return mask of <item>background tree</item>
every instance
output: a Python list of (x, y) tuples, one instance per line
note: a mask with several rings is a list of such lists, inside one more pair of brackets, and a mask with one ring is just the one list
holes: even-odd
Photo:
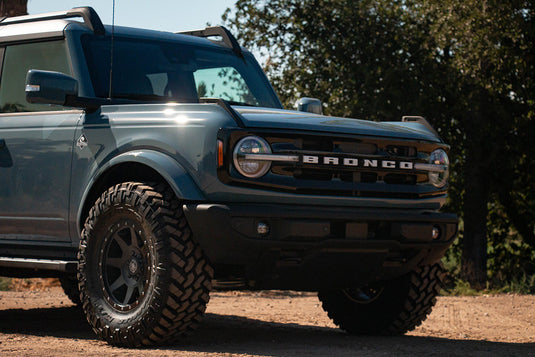
[(27, 8), (27, 0), (0, 0), (0, 17), (10, 17), (24, 15), (28, 15)]
[(527, 243), (534, 249), (533, 200), (533, 168), (533, 149), (528, 136), (535, 134), (533, 123), (534, 68), (533, 61), (533, 37), (535, 32), (532, 3), (514, 0), (497, 2), (484, 0), (446, 1), (431, 0), (412, 10), (423, 15), (429, 23), (429, 49), (436, 48), (434, 59), (447, 67), (455, 86), (446, 95), (451, 98), (451, 114), (459, 123), (463, 135), (454, 139), (453, 143), (462, 144), (463, 175), (460, 190), (464, 188), (462, 203), (462, 213), (464, 220), (464, 233), (461, 276), (477, 287), (484, 287), (487, 279), (487, 237), (497, 229), (496, 215), (488, 230), (489, 209), (499, 204), (503, 207), (502, 211)]
[[(504, 251), (524, 252), (524, 260), (528, 266), (533, 255), (535, 210), (534, 179), (534, 150), (529, 139), (534, 137), (534, 38), (533, 5), (531, 1), (443, 0), (414, 1), (378, 0), (332, 0), (327, 2), (316, 0), (238, 0), (234, 10), (227, 10), (224, 19), (244, 43), (268, 59), (265, 68), (286, 106), (290, 107), (299, 96), (319, 97), (325, 104), (325, 112), (332, 115), (394, 120), (408, 114), (426, 116), (451, 146), (452, 174), (449, 209), (458, 212), (464, 222), (461, 245), (461, 276), (476, 287), (483, 288), (487, 282), (488, 252), (488, 237), (491, 242), (490, 257), (493, 267), (504, 262)], [(523, 238), (524, 243), (514, 245), (518, 237)], [(528, 272), (535, 273), (532, 262)]]

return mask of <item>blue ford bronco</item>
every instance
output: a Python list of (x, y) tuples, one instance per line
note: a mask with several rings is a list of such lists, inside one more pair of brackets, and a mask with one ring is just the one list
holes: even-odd
[(457, 234), (457, 216), (439, 212), (446, 200), (448, 183), (448, 147), (422, 117), (405, 117), (395, 122), (379, 122), (322, 116), (320, 101), (304, 97), (297, 103), (298, 110), (285, 110), (254, 57), (223, 27), (176, 33), (105, 26), (92, 8), (84, 7), (61, 12), (0, 19), (0, 275), (16, 277), (58, 277), (68, 297), (81, 306), (95, 334), (113, 345), (135, 347), (174, 342), (199, 324), (212, 289), (243, 290), (286, 289), (317, 292), (322, 305), (334, 322), (350, 334), (402, 334), (420, 324), (430, 312), (445, 276), (440, 259)]

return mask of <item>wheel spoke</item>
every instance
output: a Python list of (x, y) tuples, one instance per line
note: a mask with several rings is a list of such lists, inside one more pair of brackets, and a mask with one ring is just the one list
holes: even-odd
[(117, 268), (121, 268), (123, 264), (124, 260), (123, 258), (107, 258), (106, 260), (106, 264), (107, 266), (111, 266)]
[(121, 249), (124, 257), (125, 253), (126, 254), (130, 251), (130, 247), (117, 232), (116, 232), (113, 237), (113, 238), (117, 243)]
[(140, 296), (142, 295), (144, 287), (144, 281), (142, 280), (140, 280), (137, 285), (138, 292)]
[(128, 286), (127, 292), (126, 293), (125, 298), (123, 302), (123, 305), (127, 305), (131, 298), (135, 289), (135, 287), (133, 286)]
[(139, 248), (138, 236), (137, 235), (133, 227), (129, 227), (129, 230), (131, 238), (131, 245), (137, 248)]
[(126, 282), (122, 276), (121, 274), (112, 284), (111, 284), (109, 288), (110, 292), (112, 292), (116, 290), (122, 286), (126, 284)]

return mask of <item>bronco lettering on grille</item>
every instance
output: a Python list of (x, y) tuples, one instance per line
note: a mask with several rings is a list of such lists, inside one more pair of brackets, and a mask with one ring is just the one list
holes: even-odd
[(413, 163), (409, 161), (400, 161), (384, 159), (351, 158), (334, 156), (326, 156), (304, 155), (301, 158), (301, 163), (307, 165), (307, 164), (320, 165), (326, 165), (344, 167), (374, 168), (389, 169), (394, 169), (409, 170), (413, 169)]

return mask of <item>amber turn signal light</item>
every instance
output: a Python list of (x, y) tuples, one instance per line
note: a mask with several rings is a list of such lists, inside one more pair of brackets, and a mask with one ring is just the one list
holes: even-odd
[(223, 142), (220, 140), (218, 140), (217, 143), (217, 164), (218, 168), (222, 167), (223, 165), (223, 157), (224, 159), (223, 152)]

